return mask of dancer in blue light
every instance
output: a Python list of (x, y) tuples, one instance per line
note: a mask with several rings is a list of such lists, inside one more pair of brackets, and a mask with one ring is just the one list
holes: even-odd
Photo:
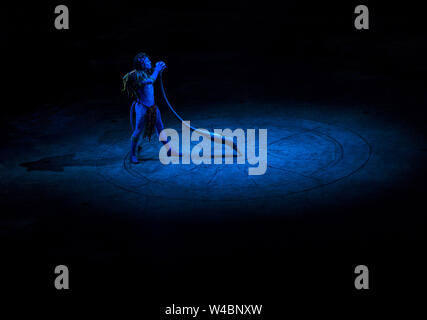
[[(155, 129), (159, 137), (159, 139), (166, 147), (168, 156), (183, 156), (180, 152), (175, 150), (170, 146), (166, 136), (162, 131), (164, 129), (159, 109), (157, 107), (154, 100), (154, 83), (160, 74), (160, 85), (163, 97), (170, 110), (183, 125), (203, 136), (208, 137), (211, 141), (229, 146), (239, 154), (241, 154), (232, 138), (223, 136), (217, 133), (213, 133), (203, 129), (198, 129), (190, 125), (179, 116), (169, 102), (166, 96), (161, 77), (161, 73), (166, 67), (165, 63), (161, 61), (156, 63), (154, 70), (148, 56), (144, 53), (138, 53), (134, 59), (134, 69), (123, 77), (123, 89), (133, 101), (130, 116), (131, 124), (133, 132), (131, 138), (131, 151), (130, 158), (132, 163), (138, 163), (139, 161), (137, 156), (138, 146), (137, 147), (139, 137), (144, 127), (143, 138), (147, 137), (150, 141)], [(136, 120), (134, 125), (133, 117), (134, 112)]]
[[(140, 53), (135, 56), (133, 63), (135, 69), (123, 76), (123, 89), (133, 101), (130, 115), (132, 128), (133, 132), (131, 138), (131, 150), (130, 159), (132, 163), (138, 163), (137, 148), (139, 137), (143, 131), (143, 138), (147, 137), (150, 141), (155, 129), (160, 138), (163, 129), (163, 125), (160, 112), (154, 100), (154, 83), (159, 75), (166, 67), (165, 63), (161, 61), (156, 63), (154, 69), (149, 58), (145, 53)], [(168, 156), (174, 151), (169, 146)], [(162, 138), (161, 141), (166, 145), (168, 144), (166, 140)], [(135, 124), (132, 118), (135, 112)]]

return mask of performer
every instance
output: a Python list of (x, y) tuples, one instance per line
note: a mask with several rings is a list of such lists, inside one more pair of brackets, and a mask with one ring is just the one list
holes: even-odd
[[(138, 163), (137, 148), (139, 138), (144, 128), (143, 138), (147, 137), (150, 141), (155, 129), (162, 143), (168, 146), (168, 155), (170, 156), (172, 152), (175, 153), (169, 145), (165, 137), (161, 137), (161, 133), (164, 127), (161, 118), (160, 112), (154, 101), (154, 83), (159, 75), (166, 67), (165, 63), (161, 61), (156, 63), (154, 70), (148, 56), (144, 53), (140, 53), (135, 56), (133, 63), (135, 69), (123, 76), (123, 89), (133, 101), (130, 114), (131, 124), (133, 132), (131, 138), (131, 150), (130, 159), (132, 163)], [(135, 113), (135, 124), (134, 126), (133, 115)]]

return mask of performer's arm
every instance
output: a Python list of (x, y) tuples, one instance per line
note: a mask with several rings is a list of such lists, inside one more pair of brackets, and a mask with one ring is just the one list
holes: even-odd
[(166, 68), (166, 64), (164, 62), (160, 61), (161, 62), (157, 62), (153, 73), (152, 74), (149, 78), (152, 82), (149, 83), (151, 83), (155, 82), (157, 78), (160, 73), (161, 72)]

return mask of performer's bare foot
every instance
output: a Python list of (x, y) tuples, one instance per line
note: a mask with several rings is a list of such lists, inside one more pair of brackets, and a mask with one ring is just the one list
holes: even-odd
[(131, 163), (136, 164), (140, 163), (139, 162), (138, 157), (136, 155), (132, 155), (130, 161), (131, 159)]

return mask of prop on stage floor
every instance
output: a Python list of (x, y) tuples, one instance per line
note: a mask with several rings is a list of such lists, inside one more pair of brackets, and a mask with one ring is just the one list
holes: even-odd
[(164, 88), (162, 76), (162, 73), (160, 73), (160, 85), (163, 97), (168, 106), (172, 112), (175, 116), (180, 122), (191, 130), (196, 132), (206, 137), (210, 138), (212, 142), (221, 142), (222, 144), (230, 146), (234, 150), (238, 153), (239, 157), (241, 154), (239, 150), (238, 151), (237, 145), (233, 142), (232, 138), (226, 137), (216, 133), (210, 132), (206, 130), (202, 129), (198, 129), (192, 126), (187, 124), (177, 113), (171, 105), (166, 95)]

